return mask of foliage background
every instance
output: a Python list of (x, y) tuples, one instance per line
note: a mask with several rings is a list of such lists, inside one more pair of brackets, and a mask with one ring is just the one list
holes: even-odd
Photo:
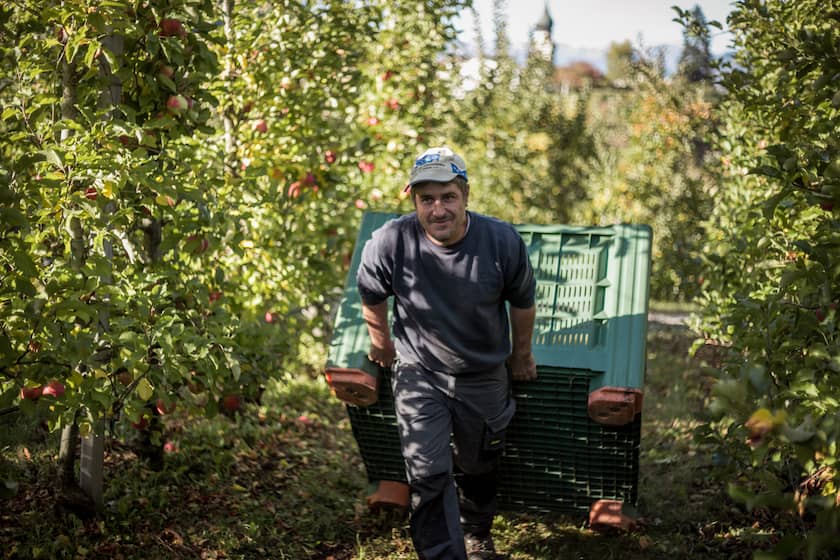
[[(579, 66), (558, 71), (534, 54), (520, 67), (508, 55), (502, 0), (497, 0), (493, 56), (481, 51), (476, 88), (460, 74), (465, 62), (453, 48), (453, 15), (469, 7), (468, 0), (255, 3), (201, 0), (39, 2), (19, 0), (0, 6), (0, 407), (46, 423), (52, 432), (76, 424), (85, 435), (104, 422), (113, 437), (157, 408), (213, 418), (229, 395), (260, 403), (264, 389), (293, 375), (318, 376), (359, 219), (364, 209), (411, 211), (401, 188), (412, 157), (430, 145), (448, 143), (468, 157), (472, 187), (470, 207), (514, 222), (599, 224), (639, 221), (654, 226), (652, 294), (656, 300), (693, 303), (700, 310), (693, 322), (698, 350), (715, 353), (708, 375), (716, 380), (696, 427), (698, 441), (715, 449), (716, 470), (730, 481), (729, 498), (749, 509), (769, 508), (778, 516), (777, 556), (817, 557), (838, 547), (838, 335), (840, 156), (837, 137), (840, 106), (840, 4), (836, 1), (737, 0), (729, 17), (734, 59), (714, 62), (708, 51), (709, 24), (698, 9), (674, 11), (685, 27), (684, 57), (676, 75), (664, 74), (661, 54), (614, 44), (606, 77)], [(53, 379), (67, 389), (61, 398), (21, 398)]]

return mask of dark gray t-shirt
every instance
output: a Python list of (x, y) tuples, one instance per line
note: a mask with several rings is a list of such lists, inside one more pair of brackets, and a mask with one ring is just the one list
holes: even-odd
[(373, 233), (363, 250), (356, 281), (364, 304), (375, 305), (394, 295), (393, 328), (396, 349), (403, 361), (419, 363), (428, 369), (453, 374), (486, 370), (504, 362), (511, 350), (506, 301), (518, 308), (530, 308), (535, 302), (535, 281), (526, 246), (515, 228), (501, 220), (469, 212), (470, 224), (466, 236), (454, 246), (442, 247), (434, 244), (426, 236), (415, 213), (391, 220)]

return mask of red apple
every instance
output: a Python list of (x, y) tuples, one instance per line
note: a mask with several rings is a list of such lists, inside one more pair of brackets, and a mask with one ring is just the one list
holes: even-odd
[(364, 173), (368, 173), (372, 172), (375, 168), (375, 163), (370, 161), (360, 161), (358, 164), (359, 169)]
[(244, 104), (242, 109), (242, 113), (245, 114), (249, 113), (252, 110), (253, 106), (253, 101), (249, 101)]
[(366, 202), (360, 199), (357, 199), (355, 202), (355, 206), (359, 209), (365, 209), (367, 206)]
[(294, 181), (289, 187), (287, 193), (289, 197), (294, 198), (298, 197), (301, 193), (302, 189), (302, 185), (300, 181)]
[(337, 155), (334, 151), (330, 150), (327, 150), (324, 155), (324, 158), (327, 164), (334, 164), (337, 159)]
[(239, 396), (234, 394), (229, 394), (224, 396), (221, 403), (224, 410), (230, 412), (234, 412), (240, 409), (241, 404), (241, 400)]
[(264, 317), (265, 322), (268, 323), (272, 323), (275, 319), (275, 315), (270, 311), (266, 311)]
[(47, 396), (51, 396), (55, 398), (59, 398), (65, 394), (65, 388), (64, 384), (57, 380), (52, 380), (42, 389), (42, 395)]
[(172, 441), (168, 441), (164, 443), (163, 448), (164, 453), (170, 454), (173, 453), (177, 453), (178, 449), (177, 445), (173, 442)]
[(137, 422), (132, 422), (132, 427), (136, 429), (141, 431), (145, 430), (148, 426), (149, 425), (148, 420), (146, 416), (142, 416)]
[(94, 187), (87, 187), (84, 194), (85, 198), (86, 198), (93, 201), (97, 199), (98, 193), (96, 188)]
[(133, 138), (127, 135), (120, 135), (118, 139), (120, 143), (124, 146), (128, 146), (132, 144), (133, 142)]
[(33, 340), (28, 343), (28, 350), (32, 353), (37, 353), (39, 352), (41, 348), (41, 344), (38, 340)]
[(302, 179), (303, 184), (311, 186), (316, 184), (316, 179), (314, 175), (310, 172), (307, 172), (307, 173), (303, 180)]
[(164, 64), (160, 66), (158, 70), (159, 74), (171, 79), (172, 78), (174, 74), (174, 70), (171, 66)]
[(395, 98), (389, 98), (385, 103), (386, 107), (390, 109), (395, 111), (399, 109), (400, 105), (399, 101)]
[(156, 401), (156, 409), (159, 415), (165, 415), (173, 412), (176, 408), (176, 403), (173, 401), (168, 404), (165, 400), (161, 398)]
[(181, 114), (189, 108), (189, 103), (187, 99), (182, 95), (179, 94), (170, 96), (167, 101), (167, 109), (172, 113), (177, 115)]
[(266, 133), (268, 129), (267, 122), (263, 119), (259, 119), (253, 123), (253, 129), (257, 132), (262, 133)]
[(166, 37), (178, 36), (182, 38), (186, 36), (186, 32), (180, 20), (173, 18), (162, 18), (159, 23), (159, 36)]
[(20, 396), (21, 400), (30, 400), (34, 401), (38, 399), (42, 394), (42, 389), (41, 385), (36, 387), (22, 387), (20, 390)]
[(126, 370), (121, 370), (123, 371), (118, 372), (117, 377), (118, 382), (124, 386), (128, 386), (133, 382), (133, 377), (130, 372)]
[(380, 121), (377, 117), (373, 116), (372, 116), (367, 119), (367, 124), (370, 126), (374, 126), (378, 125)]
[(192, 254), (200, 254), (205, 252), (209, 247), (209, 242), (206, 237), (201, 236), (193, 234), (187, 237), (187, 241), (186, 246)]
[(209, 298), (208, 298), (210, 302), (215, 302), (221, 299), (222, 295), (223, 295), (221, 291), (211, 291), (209, 294)]
[(380, 77), (382, 81), (387, 81), (393, 76), (393, 72), (390, 70), (385, 71)]

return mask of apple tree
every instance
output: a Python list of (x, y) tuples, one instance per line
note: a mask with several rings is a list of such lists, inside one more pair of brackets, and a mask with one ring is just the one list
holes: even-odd
[(838, 373), (840, 369), (840, 343), (837, 306), (840, 301), (840, 220), (840, 146), (836, 137), (840, 115), (840, 6), (835, 2), (769, 0), (765, 2), (740, 1), (728, 19), (737, 49), (735, 61), (724, 74), (725, 100), (718, 115), (722, 127), (716, 141), (720, 172), (713, 213), (705, 225), (703, 315), (698, 327), (709, 341), (729, 349), (711, 406), (717, 420), (706, 435), (722, 443), (740, 475), (729, 493), (748, 507), (774, 507), (800, 517), (799, 531), (786, 535), (778, 545), (777, 554), (815, 557), (822, 551), (837, 550), (840, 513), (838, 493), (837, 448), (840, 437)]
[(21, 410), (46, 413), (52, 427), (78, 425), (83, 434), (121, 412), (136, 421), (158, 399), (170, 405), (195, 370), (209, 370), (222, 377), (236, 373), (236, 360), (228, 338), (233, 323), (212, 296), (210, 248), (201, 232), (207, 192), (200, 166), (183, 166), (206, 127), (214, 101), (201, 85), (218, 65), (208, 47), (210, 2), (160, 2), (136, 5), (121, 2), (60, 4), (22, 2), (3, 8), (2, 29), (2, 153), (2, 236), (0, 242), (4, 279), (0, 293), (0, 365), (3, 407), (16, 402), (24, 390), (57, 382), (65, 392), (50, 399), (22, 399)]

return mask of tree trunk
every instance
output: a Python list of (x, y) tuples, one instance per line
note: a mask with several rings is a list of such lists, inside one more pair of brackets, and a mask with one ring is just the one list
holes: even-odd
[[(93, 423), (93, 431), (82, 438), (80, 462), (80, 485), (85, 494), (92, 500), (97, 511), (101, 511), (103, 507), (104, 467), (104, 451), (105, 425), (102, 418), (96, 418)], [(112, 70), (105, 56), (100, 56), (100, 71), (109, 83), (100, 96), (100, 107), (104, 109), (110, 108), (107, 118), (114, 118), (121, 100), (122, 86), (120, 79)], [(124, 47), (123, 36), (110, 35), (102, 40), (102, 46), (107, 49), (118, 59), (122, 56)], [(107, 306), (100, 309), (98, 325), (99, 334), (108, 332), (110, 328), (110, 318)], [(104, 238), (102, 250), (107, 260), (113, 264), (113, 248), (111, 238)], [(101, 209), (103, 221), (107, 221), (109, 216), (114, 212), (114, 204), (110, 202)], [(113, 280), (108, 273), (101, 278), (102, 284), (110, 284)], [(104, 352), (110, 359), (110, 352)]]
[[(78, 436), (78, 429), (75, 416), (73, 422), (63, 428), (59, 454), (60, 475), (61, 489), (75, 485), (75, 447)], [(62, 56), (61, 65), (62, 89), (61, 112), (64, 119), (74, 120), (78, 118), (77, 103), (77, 76), (75, 63)], [(82, 230), (81, 223), (77, 218), (72, 218), (71, 223), (71, 267), (75, 270), (79, 270), (84, 260), (84, 234)], [(68, 139), (73, 132), (69, 129), (62, 129), (60, 136), (61, 141)]]

